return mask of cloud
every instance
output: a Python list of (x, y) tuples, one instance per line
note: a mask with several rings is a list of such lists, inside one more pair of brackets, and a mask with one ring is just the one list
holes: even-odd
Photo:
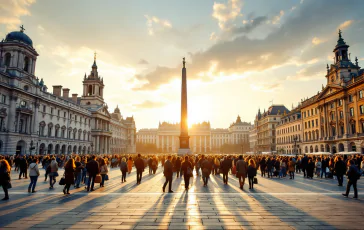
[[(362, 5), (364, 8), (364, 1), (357, 0), (351, 4), (347, 4), (339, 0), (334, 0), (330, 5), (320, 1), (307, 1), (295, 10), (294, 13), (288, 15), (281, 26), (276, 28), (263, 39), (248, 38), (245, 33), (230, 40), (222, 40), (217, 42), (207, 49), (192, 53), (187, 58), (188, 63), (187, 68), (188, 79), (199, 79), (203, 81), (212, 81), (214, 78), (199, 73), (204, 72), (209, 72), (212, 62), (217, 64), (212, 76), (220, 76), (220, 73), (224, 73), (221, 78), (233, 75), (243, 75), (250, 72), (258, 72), (287, 65), (297, 65), (293, 61), (293, 57), (297, 56), (296, 63), (316, 63), (321, 58), (326, 58), (328, 53), (332, 52), (335, 42), (331, 43), (325, 42), (308, 49), (302, 53), (303, 47), (312, 46), (312, 37), (331, 37), (335, 41), (338, 35), (332, 33), (332, 28), (327, 27), (328, 24), (339, 24), (343, 22), (346, 17), (347, 13), (357, 11)], [(161, 85), (169, 83), (181, 75), (181, 64), (176, 67), (157, 67), (157, 69), (141, 77), (145, 83), (139, 90), (157, 90)], [(333, 18), (331, 12), (341, 11), (342, 13)], [(303, 71), (298, 77), (290, 79), (300, 79), (304, 72)], [(325, 65), (322, 64), (324, 70)]]
[(280, 23), (281, 18), (284, 16), (284, 12), (285, 11), (281, 10), (278, 15), (274, 16), (271, 22), (273, 23), (271, 24), (276, 24)]
[(158, 108), (162, 107), (166, 105), (166, 103), (158, 101), (159, 102), (155, 102), (148, 100), (145, 101), (139, 104), (134, 104), (133, 107), (135, 107), (137, 109), (149, 109)]
[(8, 31), (13, 30), (17, 30), (19, 25), (21, 24), (21, 19), (19, 19), (23, 16), (27, 16), (31, 15), (29, 8), (36, 0), (0, 0), (0, 24), (5, 24)]
[(140, 59), (138, 63), (140, 65), (147, 65), (150, 63), (144, 59)]
[[(265, 16), (259, 16), (261, 17), (257, 17), (251, 20), (250, 19), (250, 24), (249, 22), (245, 20), (243, 21), (244, 26), (240, 27), (234, 27), (231, 29), (231, 33), (234, 34), (249, 33), (260, 25), (267, 20), (267, 17)], [(245, 24), (244, 22), (245, 21)]]
[(317, 78), (321, 78), (325, 75), (326, 69), (326, 65), (322, 63), (316, 63), (318, 64), (311, 65), (307, 67), (303, 68), (298, 71), (297, 71), (295, 76), (289, 76), (288, 75), (287, 80), (294, 80), (307, 81), (312, 80)]
[(354, 20), (348, 20), (339, 25), (339, 28), (338, 26), (337, 30), (340, 29), (342, 30), (347, 28), (351, 26), (353, 24)]
[(229, 1), (225, 4), (221, 3), (217, 3), (215, 2), (213, 6), (213, 10), (212, 17), (218, 20), (218, 24), (220, 28), (222, 30), (230, 28), (231, 25), (238, 16), (242, 16), (241, 11), (243, 4), (241, 0), (227, 0)]
[(314, 37), (312, 40), (312, 44), (317, 45), (319, 45), (321, 43), (325, 42), (325, 41), (317, 37)]
[(212, 32), (210, 36), (210, 40), (214, 41), (218, 39), (218, 38), (215, 32)]
[(282, 87), (283, 87), (281, 83), (253, 83), (251, 84), (250, 85), (251, 89), (255, 91), (270, 92), (274, 92), (274, 91), (282, 89)]
[(148, 34), (152, 36), (153, 35), (155, 34), (155, 30), (161, 30), (168, 29), (172, 28), (172, 24), (167, 20), (157, 18), (159, 17), (154, 16), (144, 15), (147, 20), (146, 25), (147, 23), (148, 30)]

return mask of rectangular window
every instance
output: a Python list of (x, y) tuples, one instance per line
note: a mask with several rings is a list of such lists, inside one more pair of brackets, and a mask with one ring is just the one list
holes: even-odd
[(312, 127), (314, 127), (314, 120), (310, 121), (312, 122)]
[(354, 115), (354, 108), (350, 108), (350, 116), (353, 117)]
[(342, 107), (342, 102), (343, 102), (341, 98), (338, 102), (340, 107), (341, 105)]
[(360, 108), (360, 114), (363, 115), (364, 113), (364, 105), (361, 105)]
[(332, 110), (334, 107), (334, 103), (330, 103), (332, 104), (330, 105)]
[(53, 108), (51, 108), (51, 113), (53, 116)]
[(1, 103), (6, 104), (6, 97), (7, 96), (3, 95), (1, 97)]
[(311, 110), (311, 114), (313, 117), (314, 113), (314, 110), (312, 108)]
[(340, 111), (340, 119), (343, 119), (343, 111)]
[(316, 127), (318, 127), (318, 119), (316, 119)]
[(66, 112), (64, 112), (64, 118), (66, 118)]
[(310, 111), (308, 109), (307, 113), (308, 111), (308, 118), (310, 115)]
[(363, 90), (360, 90), (359, 93), (359, 98), (362, 99), (364, 95), (363, 92)]
[(311, 124), (309, 120), (308, 123), (308, 128), (311, 128)]
[(353, 102), (353, 97), (354, 96), (350, 95), (349, 94), (348, 99), (349, 102)]
[(47, 106), (43, 105), (43, 110), (44, 114), (46, 111), (46, 107)]
[(60, 116), (60, 110), (58, 110), (57, 113), (58, 116)]
[(335, 119), (335, 115), (333, 111), (331, 114), (331, 120), (334, 120)]

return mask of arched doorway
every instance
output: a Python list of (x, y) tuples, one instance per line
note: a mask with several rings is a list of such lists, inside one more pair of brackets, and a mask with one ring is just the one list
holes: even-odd
[(320, 148), (321, 152), (324, 152), (325, 151), (324, 147), (325, 146), (321, 144)]
[(81, 154), (82, 150), (82, 146), (79, 146), (78, 148), (78, 152), (76, 153)]
[(315, 152), (318, 152), (318, 146), (316, 144), (315, 148)]
[(47, 152), (48, 154), (52, 154), (53, 152), (53, 146), (54, 145), (50, 144), (48, 146)]
[(338, 148), (339, 152), (343, 152), (344, 150), (344, 144), (340, 143), (339, 142)]
[(308, 153), (308, 147), (306, 145), (305, 149), (305, 153)]
[(330, 152), (331, 154), (330, 147), (327, 143), (326, 146), (326, 152)]
[(55, 154), (59, 154), (60, 152), (60, 146), (58, 143), (55, 147)]
[(314, 147), (310, 146), (310, 153), (313, 153), (313, 148)]
[(66, 152), (66, 145), (62, 145), (61, 152), (61, 154), (65, 154)]
[(26, 142), (23, 140), (21, 140), (17, 142), (16, 149), (16, 155), (21, 155), (26, 154)]
[(77, 151), (77, 146), (74, 146), (73, 149), (73, 151), (71, 152), (76, 153)]
[(42, 155), (44, 154), (45, 149), (45, 145), (43, 142), (39, 147), (39, 154)]
[(336, 146), (333, 146), (332, 148), (332, 152), (333, 154), (337, 153), (337, 151)]
[(91, 153), (90, 149), (92, 148), (88, 147), (87, 149), (87, 153), (90, 154)]
[(67, 154), (70, 154), (72, 151), (72, 147), (73, 146), (69, 145), (67, 150)]
[(84, 146), (82, 152), (82, 154), (85, 154), (86, 152), (86, 146)]

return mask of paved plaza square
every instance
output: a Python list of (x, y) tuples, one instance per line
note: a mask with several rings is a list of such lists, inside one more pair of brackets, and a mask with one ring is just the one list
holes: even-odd
[(336, 181), (331, 179), (304, 179), (302, 174), (296, 174), (295, 180), (274, 178), (270, 179), (258, 177), (259, 183), (254, 190), (249, 190), (246, 184), (243, 192), (239, 189), (237, 179), (230, 174), (229, 185), (223, 185), (222, 176), (215, 176), (211, 175), (208, 187), (204, 187), (200, 177), (194, 177), (189, 192), (185, 192), (183, 179), (174, 177), (173, 186), (174, 193), (162, 193), (162, 186), (164, 179), (161, 166), (155, 175), (144, 173), (141, 185), (136, 185), (136, 178), (135, 171), (127, 176), (127, 182), (122, 184), (119, 169), (112, 169), (109, 174), (110, 180), (105, 183), (105, 187), (101, 188), (97, 184), (94, 192), (87, 193), (84, 188), (70, 190), (71, 195), (63, 195), (62, 191), (63, 187), (57, 183), (54, 190), (49, 190), (49, 183), (43, 181), (44, 170), (42, 170), (36, 187), (37, 193), (27, 193), (28, 180), (24, 179), (18, 180), (16, 174), (12, 172), (12, 183), (13, 187), (10, 191), (10, 200), (0, 202), (0, 229), (27, 229), (31, 228), (44, 229), (67, 229), (71, 228), (84, 229), (364, 229), (364, 203), (361, 198), (364, 185), (363, 181), (358, 181), (359, 199), (347, 198), (341, 197), (345, 187), (338, 187)]

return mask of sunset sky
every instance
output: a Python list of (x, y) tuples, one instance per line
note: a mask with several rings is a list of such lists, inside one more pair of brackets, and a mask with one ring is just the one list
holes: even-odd
[(33, 44), (39, 55), (36, 68), (36, 76), (43, 78), (51, 93), (53, 85), (61, 85), (71, 89), (71, 93), (82, 94), (82, 82), (85, 72), (89, 74), (93, 60), (94, 52), (97, 51), (97, 62), (99, 74), (104, 78), (105, 87), (104, 96), (111, 112), (118, 104), (123, 117), (134, 115), (137, 128), (156, 128), (159, 121), (179, 122), (180, 116), (180, 89), (182, 58), (186, 56), (188, 80), (189, 123), (210, 121), (213, 128), (225, 128), (240, 115), (243, 121), (252, 122), (259, 107), (263, 110), (268, 108), (272, 101), (276, 104), (284, 104), (289, 109), (303, 98), (316, 94), (326, 82), (325, 76), (326, 64), (333, 63), (333, 49), (336, 44), (338, 29), (342, 28), (344, 40), (348, 43), (352, 61), (357, 56), (359, 60), (359, 65), (364, 66), (364, 1), (360, 0), (268, 0), (218, 0), (214, 1), (206, 0), (106, 0), (0, 0), (0, 30), (3, 39), (8, 32), (16, 30), (23, 24), (27, 35), (33, 40)]

